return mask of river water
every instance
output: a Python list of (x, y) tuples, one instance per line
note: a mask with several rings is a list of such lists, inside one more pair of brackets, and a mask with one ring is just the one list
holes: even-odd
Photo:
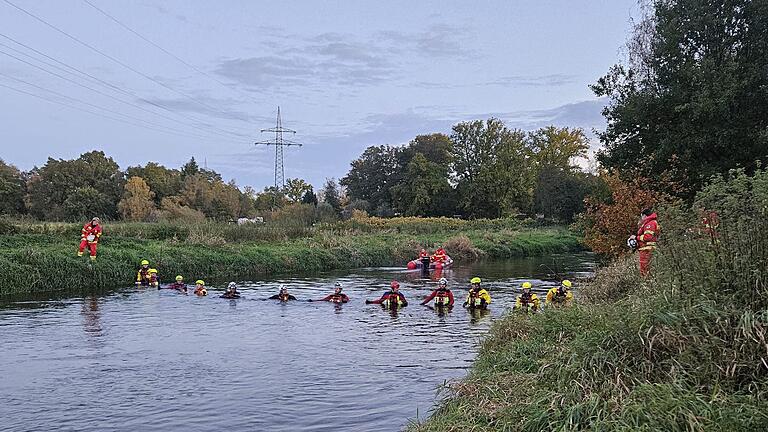
[[(520, 283), (530, 279), (539, 293), (549, 284), (542, 280), (555, 271), (571, 277), (587, 274), (593, 269), (592, 257), (587, 254), (473, 264), (443, 272), (461, 305), (470, 276), (481, 276), (494, 299), (488, 314), (474, 316), (459, 306), (445, 315), (417, 304), (435, 285), (436, 275), (422, 280), (420, 273), (394, 268), (373, 268), (320, 276), (239, 282), (243, 298), (234, 301), (218, 298), (219, 292), (210, 288), (208, 297), (185, 296), (165, 290), (129, 288), (106, 293), (0, 303), (0, 429), (18, 431), (70, 430), (75, 431), (398, 431), (412, 419), (426, 417), (438, 398), (436, 390), (447, 380), (463, 377), (475, 356), (477, 345), (493, 320), (512, 307)], [(341, 281), (352, 301), (344, 305), (299, 301), (284, 304), (264, 299), (275, 292), (278, 284), (285, 284), (298, 299), (321, 298), (332, 291), (334, 281)], [(399, 279), (410, 305), (394, 313), (363, 302), (380, 296), (392, 279)]]

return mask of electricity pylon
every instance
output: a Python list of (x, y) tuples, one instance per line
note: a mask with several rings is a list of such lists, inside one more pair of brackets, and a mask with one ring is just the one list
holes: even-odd
[(274, 188), (273, 207), (277, 206), (276, 205), (277, 194), (281, 193), (285, 186), (284, 159), (284, 147), (291, 146), (301, 146), (303, 144), (282, 138), (284, 133), (295, 134), (295, 130), (282, 127), (281, 112), (278, 105), (276, 125), (274, 128), (262, 129), (261, 132), (272, 132), (275, 134), (274, 139), (253, 143), (257, 145), (275, 146)]

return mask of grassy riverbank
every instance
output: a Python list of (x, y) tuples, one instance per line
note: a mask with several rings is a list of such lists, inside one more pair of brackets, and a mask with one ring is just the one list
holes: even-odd
[(411, 425), (410, 432), (483, 430), (490, 431), (596, 430), (607, 431), (737, 431), (768, 430), (768, 239), (768, 174), (764, 173), (753, 181), (741, 175), (731, 182), (719, 181), (696, 197), (698, 208), (718, 209), (721, 218), (715, 237), (701, 229), (698, 214), (683, 208), (663, 209), (663, 244), (654, 259), (654, 276), (640, 283), (635, 257), (618, 261), (599, 271), (593, 281), (580, 289), (579, 305), (566, 310), (551, 310), (533, 317), (510, 315), (494, 323), (467, 378), (446, 387), (446, 398), (426, 423)]
[(233, 278), (261, 277), (279, 273), (312, 272), (369, 266), (401, 265), (414, 257), (420, 247), (444, 244), (452, 256), (459, 260), (472, 260), (480, 258), (505, 258), (578, 250), (582, 247), (577, 236), (562, 227), (532, 228), (513, 220), (479, 221), (403, 218), (389, 219), (364, 218), (333, 224), (326, 224), (313, 227), (287, 224), (241, 226), (207, 223), (190, 225), (164, 224), (107, 224), (96, 262), (91, 265), (86, 257), (78, 258), (75, 254), (81, 225), (8, 222), (0, 223), (0, 277), (3, 282), (0, 295), (73, 289), (113, 288), (130, 284), (140, 259), (149, 259), (166, 281), (181, 273), (189, 280), (201, 278), (215, 282)]

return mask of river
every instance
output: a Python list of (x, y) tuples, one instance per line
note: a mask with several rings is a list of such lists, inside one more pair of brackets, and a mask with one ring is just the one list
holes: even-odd
[[(0, 366), (0, 429), (18, 431), (68, 430), (75, 431), (397, 431), (413, 419), (426, 417), (438, 398), (436, 391), (445, 381), (463, 377), (475, 356), (478, 342), (493, 321), (512, 306), (521, 281), (531, 280), (539, 294), (548, 283), (542, 281), (556, 271), (572, 277), (590, 273), (595, 263), (589, 254), (475, 263), (443, 272), (460, 305), (470, 276), (481, 276), (494, 299), (488, 314), (474, 316), (458, 306), (445, 315), (417, 304), (435, 285), (434, 279), (422, 279), (419, 272), (407, 272), (398, 268), (371, 268), (319, 276), (239, 282), (243, 298), (234, 301), (218, 298), (219, 292), (212, 288), (208, 297), (185, 296), (166, 290), (128, 288), (104, 293), (59, 295), (45, 299), (16, 299), (0, 303)], [(299, 301), (283, 304), (265, 299), (284, 283), (298, 299), (320, 298), (331, 292), (335, 281), (341, 281), (352, 301), (344, 305)], [(379, 297), (393, 278), (402, 281), (401, 290), (412, 303), (395, 314), (363, 301)]]

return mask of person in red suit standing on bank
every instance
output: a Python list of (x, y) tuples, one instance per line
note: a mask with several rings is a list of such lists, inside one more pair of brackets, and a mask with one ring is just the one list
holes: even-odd
[(641, 212), (641, 219), (637, 233), (629, 238), (636, 240), (639, 253), (639, 269), (642, 276), (644, 277), (648, 276), (653, 252), (656, 248), (657, 243), (659, 236), (659, 226), (657, 222), (657, 214), (648, 207)]
[(100, 224), (100, 219), (95, 216), (92, 220), (84, 225), (81, 231), (81, 240), (78, 252), (78, 256), (83, 256), (85, 250), (87, 246), (89, 248), (91, 262), (96, 260), (97, 246), (102, 233), (102, 228)]

